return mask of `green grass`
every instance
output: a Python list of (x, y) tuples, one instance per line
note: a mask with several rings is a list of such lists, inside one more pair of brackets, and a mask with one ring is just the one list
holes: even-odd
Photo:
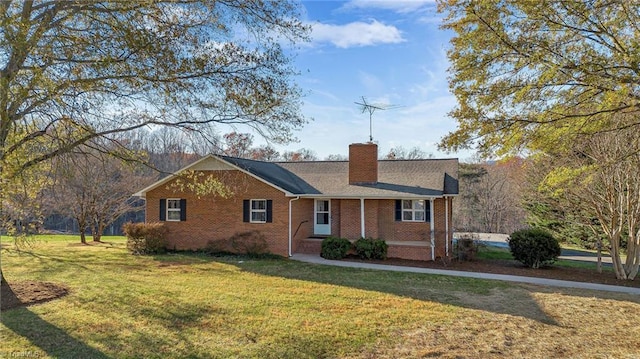
[[(487, 260), (514, 260), (508, 248), (504, 248), (491, 246), (480, 246), (477, 254), (477, 258)], [(596, 269), (596, 262), (582, 261), (560, 259), (553, 263), (553, 266), (572, 268)], [(613, 272), (613, 269), (609, 266), (603, 265), (603, 271), (608, 272)]]
[[(10, 249), (2, 252), (2, 269), (9, 282), (36, 280), (60, 283), (70, 288), (70, 294), (60, 299), (31, 307), (13, 309), (2, 313), (0, 357), (27, 355), (42, 357), (125, 358), (319, 358), (508, 357), (558, 357), (558, 347), (568, 356), (632, 355), (640, 345), (640, 299), (629, 295), (573, 290), (561, 290), (474, 279), (321, 266), (280, 259), (253, 259), (241, 257), (215, 258), (197, 254), (171, 254), (159, 256), (132, 256), (126, 252), (124, 238), (104, 238), (105, 243), (79, 246), (79, 238), (41, 237), (32, 248), (20, 252)], [(621, 338), (619, 331), (630, 334)]]
[(477, 258), (490, 260), (494, 259), (503, 260), (513, 260), (513, 257), (508, 249), (504, 248), (491, 246), (481, 245), (478, 249)]

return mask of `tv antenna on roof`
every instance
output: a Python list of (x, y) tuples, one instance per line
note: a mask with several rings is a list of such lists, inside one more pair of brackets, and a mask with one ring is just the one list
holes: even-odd
[(394, 109), (402, 106), (399, 105), (393, 105), (375, 104), (368, 102), (364, 96), (361, 97), (362, 102), (353, 102), (359, 106), (362, 113), (369, 112), (370, 128), (370, 136), (369, 138), (371, 143), (373, 141), (372, 130), (372, 117), (373, 113), (377, 110), (383, 110)]

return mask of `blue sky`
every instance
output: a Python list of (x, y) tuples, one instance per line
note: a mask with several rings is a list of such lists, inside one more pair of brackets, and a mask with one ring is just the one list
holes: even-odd
[(446, 115), (455, 105), (455, 98), (448, 92), (446, 51), (452, 34), (439, 29), (441, 15), (437, 13), (434, 1), (355, 1), (302, 1), (305, 11), (303, 20), (313, 27), (311, 43), (303, 45), (296, 55), (296, 64), (302, 74), (296, 80), (305, 93), (303, 114), (314, 119), (297, 133), (298, 143), (276, 147), (279, 151), (307, 148), (312, 150), (322, 159), (331, 154), (347, 154), (349, 143), (369, 141), (369, 114), (363, 114), (355, 103), (363, 96), (371, 103), (399, 107), (373, 113), (373, 140), (378, 143), (380, 153), (387, 153), (393, 146), (402, 146), (408, 149), (416, 146), (435, 157), (451, 157), (470, 158), (472, 153), (445, 153), (437, 151), (437, 144), (441, 137), (455, 128), (456, 123)]

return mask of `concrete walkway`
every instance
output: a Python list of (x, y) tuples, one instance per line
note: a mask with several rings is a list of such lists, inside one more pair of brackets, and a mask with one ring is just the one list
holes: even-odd
[(378, 264), (370, 263), (329, 260), (323, 258), (317, 255), (301, 254), (295, 254), (289, 259), (309, 263), (345, 267), (405, 272), (429, 274), (453, 276), (483, 279), (526, 283), (547, 286), (596, 290), (640, 295), (640, 288), (626, 287), (600, 284), (558, 280), (541, 278), (485, 273), (435, 269)]

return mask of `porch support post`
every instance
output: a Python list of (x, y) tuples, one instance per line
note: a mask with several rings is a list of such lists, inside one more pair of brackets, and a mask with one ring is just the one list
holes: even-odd
[(434, 200), (432, 197), (429, 202), (430, 210), (430, 228), (431, 250), (431, 261), (435, 260), (435, 233), (434, 212)]
[(291, 257), (292, 255), (292, 202), (300, 199), (299, 195), (294, 198), (290, 199), (289, 203), (288, 220), (288, 256)]
[(445, 203), (445, 233), (446, 237), (445, 244), (445, 249), (446, 257), (450, 256), (449, 255), (449, 243), (450, 239), (449, 232), (449, 199), (448, 197), (444, 197)]
[(364, 205), (365, 200), (364, 198), (360, 198), (360, 204), (361, 224), (361, 237), (364, 238), (365, 238), (365, 203)]

